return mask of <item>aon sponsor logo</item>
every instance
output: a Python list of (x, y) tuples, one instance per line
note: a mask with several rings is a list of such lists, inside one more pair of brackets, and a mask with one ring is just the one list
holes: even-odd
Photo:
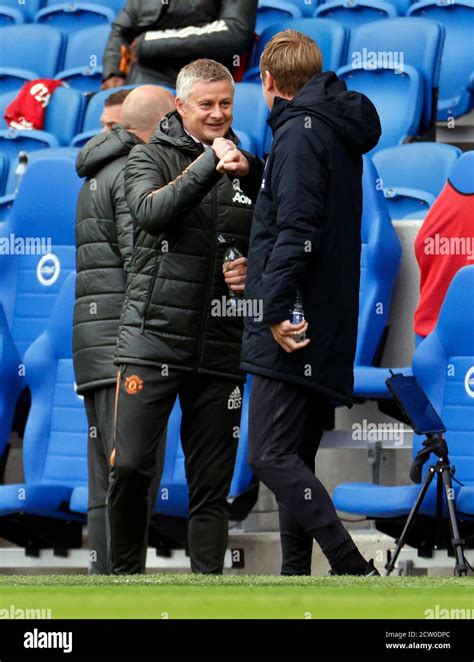
[(251, 205), (252, 204), (252, 200), (247, 196), (241, 192), (237, 191), (234, 196), (233, 198), (233, 202), (237, 202), (243, 204)]
[(240, 390), (238, 386), (232, 391), (228, 399), (228, 408), (229, 410), (233, 409), (237, 409), (241, 408), (242, 400), (242, 395)]

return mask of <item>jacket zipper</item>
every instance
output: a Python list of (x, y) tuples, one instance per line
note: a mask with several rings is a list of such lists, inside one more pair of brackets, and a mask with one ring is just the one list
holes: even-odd
[(159, 264), (161, 258), (161, 254), (158, 254), (155, 262), (152, 280), (147, 294), (147, 298), (145, 304), (140, 330), (141, 334), (144, 334), (144, 329), (145, 323), (147, 318), (153, 292), (157, 277)]
[(210, 258), (210, 264), (204, 302), (203, 313), (201, 321), (196, 359), (194, 370), (194, 372), (197, 372), (201, 359), (203, 340), (203, 333), (206, 323), (208, 311), (206, 307), (208, 302), (214, 271), (214, 266), (216, 246), (217, 222), (217, 185), (212, 188), (213, 195), (212, 200), (212, 217), (213, 229), (212, 238), (213, 236)]

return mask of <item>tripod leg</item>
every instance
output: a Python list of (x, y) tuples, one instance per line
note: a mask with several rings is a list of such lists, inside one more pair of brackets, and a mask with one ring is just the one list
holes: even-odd
[(456, 512), (455, 503), (454, 491), (452, 487), (451, 474), (451, 470), (449, 466), (445, 466), (440, 473), (443, 481), (446, 498), (452, 538), (452, 542), (456, 559), (455, 569), (458, 576), (466, 576), (468, 571), (464, 556), (464, 544), (465, 542), (460, 536)]
[(395, 564), (402, 549), (409, 531), (420, 508), (427, 491), (435, 475), (435, 466), (430, 466), (427, 472), (422, 487), (414, 505), (409, 515), (404, 528), (400, 537), (396, 542), (397, 543), (395, 551), (390, 561), (386, 566), (386, 576), (390, 575), (394, 568)]

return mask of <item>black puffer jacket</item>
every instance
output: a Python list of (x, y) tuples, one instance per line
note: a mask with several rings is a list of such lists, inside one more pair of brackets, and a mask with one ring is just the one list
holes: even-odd
[[(244, 378), (239, 368), (242, 328), (242, 318), (216, 314), (215, 302), (228, 294), (222, 271), (224, 248), (217, 240), (220, 233), (232, 236), (239, 250), (246, 256), (255, 197), (261, 181), (262, 165), (258, 158), (245, 154), (251, 163), (251, 172), (245, 177), (238, 179), (216, 172), (217, 159), (212, 149), (205, 150), (185, 132), (178, 114), (175, 110), (167, 116), (167, 128), (158, 128), (149, 144), (135, 148), (130, 155), (125, 173), (126, 196), (130, 210), (136, 222), (133, 253), (116, 355), (116, 364), (137, 364), (164, 365), (188, 371)], [(231, 132), (227, 137), (237, 140)]]
[(136, 38), (139, 63), (132, 67), (127, 80), (129, 84), (163, 83), (174, 87), (178, 72), (185, 64), (202, 57), (212, 58), (224, 64), (232, 71), (235, 65), (234, 57), (244, 52), (252, 44), (258, 0), (170, 0), (163, 2), (156, 0), (128, 0), (112, 25), (112, 29), (103, 58), (103, 78), (120, 75), (121, 45), (128, 46)]
[[(263, 317), (260, 322), (246, 316), (241, 367), (248, 372), (313, 388), (333, 399), (348, 405), (352, 402), (353, 366), (357, 336), (360, 271), (362, 194), (362, 155), (377, 144), (381, 131), (378, 114), (370, 100), (362, 94), (348, 90), (332, 71), (313, 77), (292, 101), (276, 98), (270, 120), (274, 136), (271, 152), (266, 164), (263, 187), (257, 200), (251, 238), (245, 296), (262, 301)], [(298, 291), (302, 296), (311, 344), (288, 355), (273, 338), (269, 325), (287, 320)]]
[(73, 343), (75, 376), (79, 394), (91, 388), (109, 385), (115, 382), (117, 370), (113, 363), (113, 358), (125, 288), (125, 274), (132, 253), (133, 225), (124, 196), (123, 172), (130, 149), (143, 141), (117, 125), (110, 133), (100, 134), (88, 142), (78, 155), (76, 165), (78, 176), (87, 178), (82, 188), (78, 200), (76, 216), (76, 268), (77, 272)]

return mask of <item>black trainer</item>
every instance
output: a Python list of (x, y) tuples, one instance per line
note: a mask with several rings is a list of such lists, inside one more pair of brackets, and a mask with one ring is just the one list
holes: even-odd
[[(362, 573), (352, 573), (352, 576), (381, 576), (374, 564), (373, 559), (370, 559), (367, 564), (365, 571)], [(328, 574), (332, 576), (338, 575), (338, 576), (342, 575), (346, 575), (349, 573), (341, 573), (331, 569)]]

